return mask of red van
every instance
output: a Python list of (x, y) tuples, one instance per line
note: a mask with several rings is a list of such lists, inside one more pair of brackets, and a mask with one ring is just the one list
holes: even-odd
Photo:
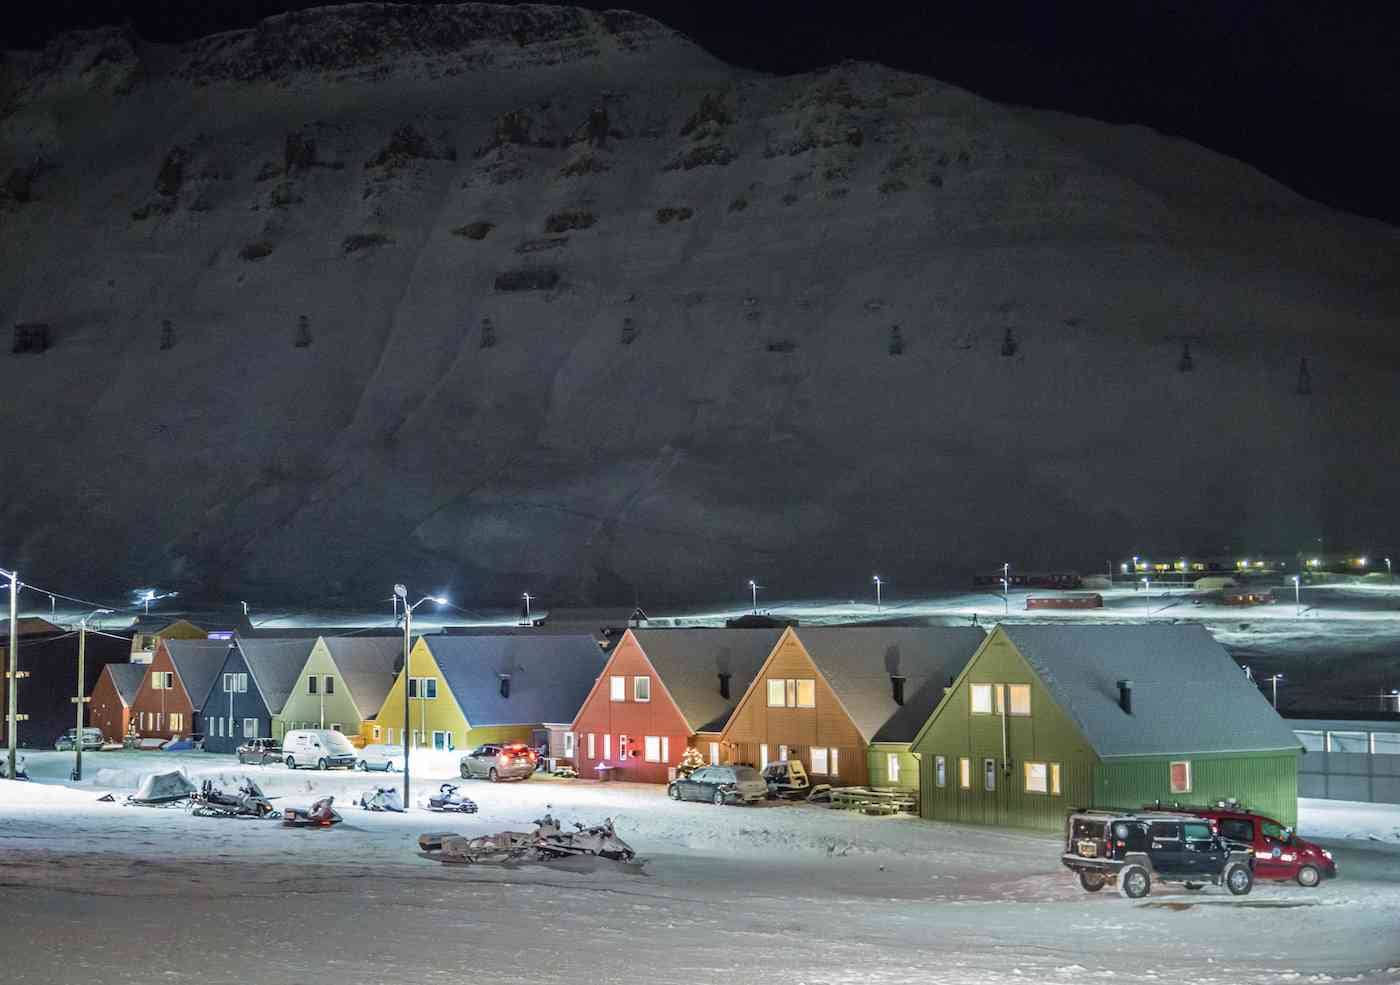
[(1210, 820), (1223, 840), (1250, 846), (1254, 856), (1254, 873), (1256, 880), (1295, 880), (1303, 887), (1315, 887), (1324, 879), (1334, 878), (1337, 874), (1336, 865), (1330, 852), (1296, 835), (1291, 829), (1268, 817), (1239, 808), (1220, 807), (1204, 808), (1186, 807), (1185, 811)]

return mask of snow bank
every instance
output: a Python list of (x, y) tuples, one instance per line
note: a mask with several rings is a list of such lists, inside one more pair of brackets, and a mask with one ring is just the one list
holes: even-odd
[(1304, 837), (1311, 838), (1361, 840), (1400, 845), (1400, 805), (1379, 804), (1313, 799), (1299, 799), (1299, 831)]

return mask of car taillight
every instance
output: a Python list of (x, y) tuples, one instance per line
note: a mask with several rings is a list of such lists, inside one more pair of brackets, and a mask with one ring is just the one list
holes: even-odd
[(508, 755), (504, 751), (498, 755), (498, 763), (503, 766), (508, 764), (509, 759)]
[(535, 751), (529, 750), (527, 753), (530, 762), (537, 762), (537, 755)]

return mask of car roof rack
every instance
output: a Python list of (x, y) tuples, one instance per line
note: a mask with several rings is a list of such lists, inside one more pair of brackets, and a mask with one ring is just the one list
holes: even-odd
[(1257, 813), (1239, 802), (1232, 799), (1224, 799), (1205, 805), (1158, 801), (1143, 805), (1141, 809), (1146, 810), (1165, 810), (1189, 812), (1210, 811), (1228, 811), (1237, 813), (1253, 815)]

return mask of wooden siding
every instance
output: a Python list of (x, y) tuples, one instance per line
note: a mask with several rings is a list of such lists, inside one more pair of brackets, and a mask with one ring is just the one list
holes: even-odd
[[(920, 756), (921, 815), (929, 819), (1060, 830), (1067, 810), (1093, 803), (1096, 756), (1078, 729), (1052, 699), (1038, 677), (1000, 630), (994, 630), (944, 697), (911, 748)], [(970, 684), (1029, 684), (1032, 710), (1030, 716), (1005, 716), (1005, 753), (1003, 749), (1003, 715), (972, 713)], [(1026, 792), (1023, 765), (1027, 762), (1060, 763), (1062, 792), (1057, 795)], [(970, 759), (970, 789), (960, 787), (959, 759)], [(942, 788), (935, 783), (936, 756), (946, 757), (946, 780)], [(986, 790), (984, 760), (994, 760), (994, 790)]]
[[(473, 739), (467, 734), (472, 731), (424, 638), (420, 637), (415, 643), (410, 655), (411, 676), (415, 678), (431, 678), (436, 680), (436, 698), (410, 698), (410, 733), (419, 733), (417, 742), (412, 748), (431, 747), (435, 730), (450, 734), (453, 749), (465, 750), (495, 739)], [(367, 713), (378, 713), (375, 721), (383, 730), (383, 743), (402, 744), (405, 676), (401, 669), (380, 708)], [(528, 742), (530, 729), (525, 726), (523, 741)]]
[[(138, 734), (144, 737), (170, 738), (176, 735), (187, 736), (201, 728), (194, 720), (195, 710), (165, 646), (161, 643), (157, 647), (131, 708), (132, 720), (136, 722)], [(152, 687), (154, 674), (174, 671), (174, 685), (168, 689)], [(172, 714), (184, 716), (179, 730), (171, 730), (170, 723)]]
[[(1291, 826), (1297, 824), (1298, 754), (1271, 752), (1104, 759), (1097, 771), (1096, 806), (1137, 807), (1160, 800), (1165, 803), (1206, 804), (1234, 797), (1244, 806)], [(1170, 762), (1185, 760), (1191, 763), (1191, 791), (1173, 795), (1170, 785)]]
[[(248, 736), (244, 736), (244, 723), (247, 718), (257, 721), (257, 736), (273, 737), (273, 719), (239, 648), (231, 647), (201, 710), (201, 719), (205, 751), (220, 753), (234, 753)], [(225, 690), (224, 674), (247, 674), (247, 690), (243, 692), (230, 692)]]
[(130, 720), (130, 709), (122, 700), (110, 675), (104, 670), (92, 692), (88, 706), (87, 717), (88, 726), (102, 729), (103, 737), (112, 742), (122, 742), (127, 732)]
[[(919, 760), (905, 743), (876, 743), (869, 747), (867, 759), (868, 782), (870, 786), (893, 787), (917, 790), (920, 786)], [(890, 755), (896, 756), (899, 762), (897, 779), (890, 779), (889, 760)]]
[[(574, 721), (576, 763), (581, 776), (597, 777), (599, 766), (605, 763), (616, 771), (614, 778), (638, 782), (667, 783), (669, 769), (679, 763), (692, 738), (689, 725), (665, 688), (658, 674), (630, 630), (617, 644)], [(666, 738), (667, 754), (664, 762), (646, 762), (645, 743), (647, 737)], [(638, 677), (648, 677), (650, 701), (636, 702), (634, 679)], [(624, 701), (611, 701), (611, 680), (613, 676), (625, 677)], [(612, 736), (608, 745), (612, 755), (604, 759), (604, 735)], [(588, 756), (588, 737), (594, 735), (594, 756)], [(623, 736), (627, 741), (627, 749), (622, 748)]]
[[(337, 723), (348, 737), (360, 734), (363, 716), (374, 716), (378, 708), (359, 709), (348, 687), (323, 640), (317, 639), (293, 686), (283, 707), (272, 721), (273, 737), (281, 739), (287, 730), (298, 728), (327, 728)], [(323, 695), (320, 681), (317, 694), (311, 694), (308, 689), (308, 677), (314, 674), (323, 679), (327, 675), (334, 677), (334, 694)], [(397, 724), (401, 724), (401, 712)]]
[[(760, 768), (763, 760), (760, 745), (767, 745), (769, 762), (780, 759), (780, 746), (787, 745), (789, 759), (799, 759), (813, 781), (845, 786), (868, 783), (867, 743), (792, 629), (786, 630), (740, 702), (723, 733), (726, 762), (746, 763)], [(769, 708), (767, 702), (768, 679), (813, 679), (815, 683), (815, 708)], [(814, 772), (810, 752), (813, 747), (839, 750), (838, 774)]]

